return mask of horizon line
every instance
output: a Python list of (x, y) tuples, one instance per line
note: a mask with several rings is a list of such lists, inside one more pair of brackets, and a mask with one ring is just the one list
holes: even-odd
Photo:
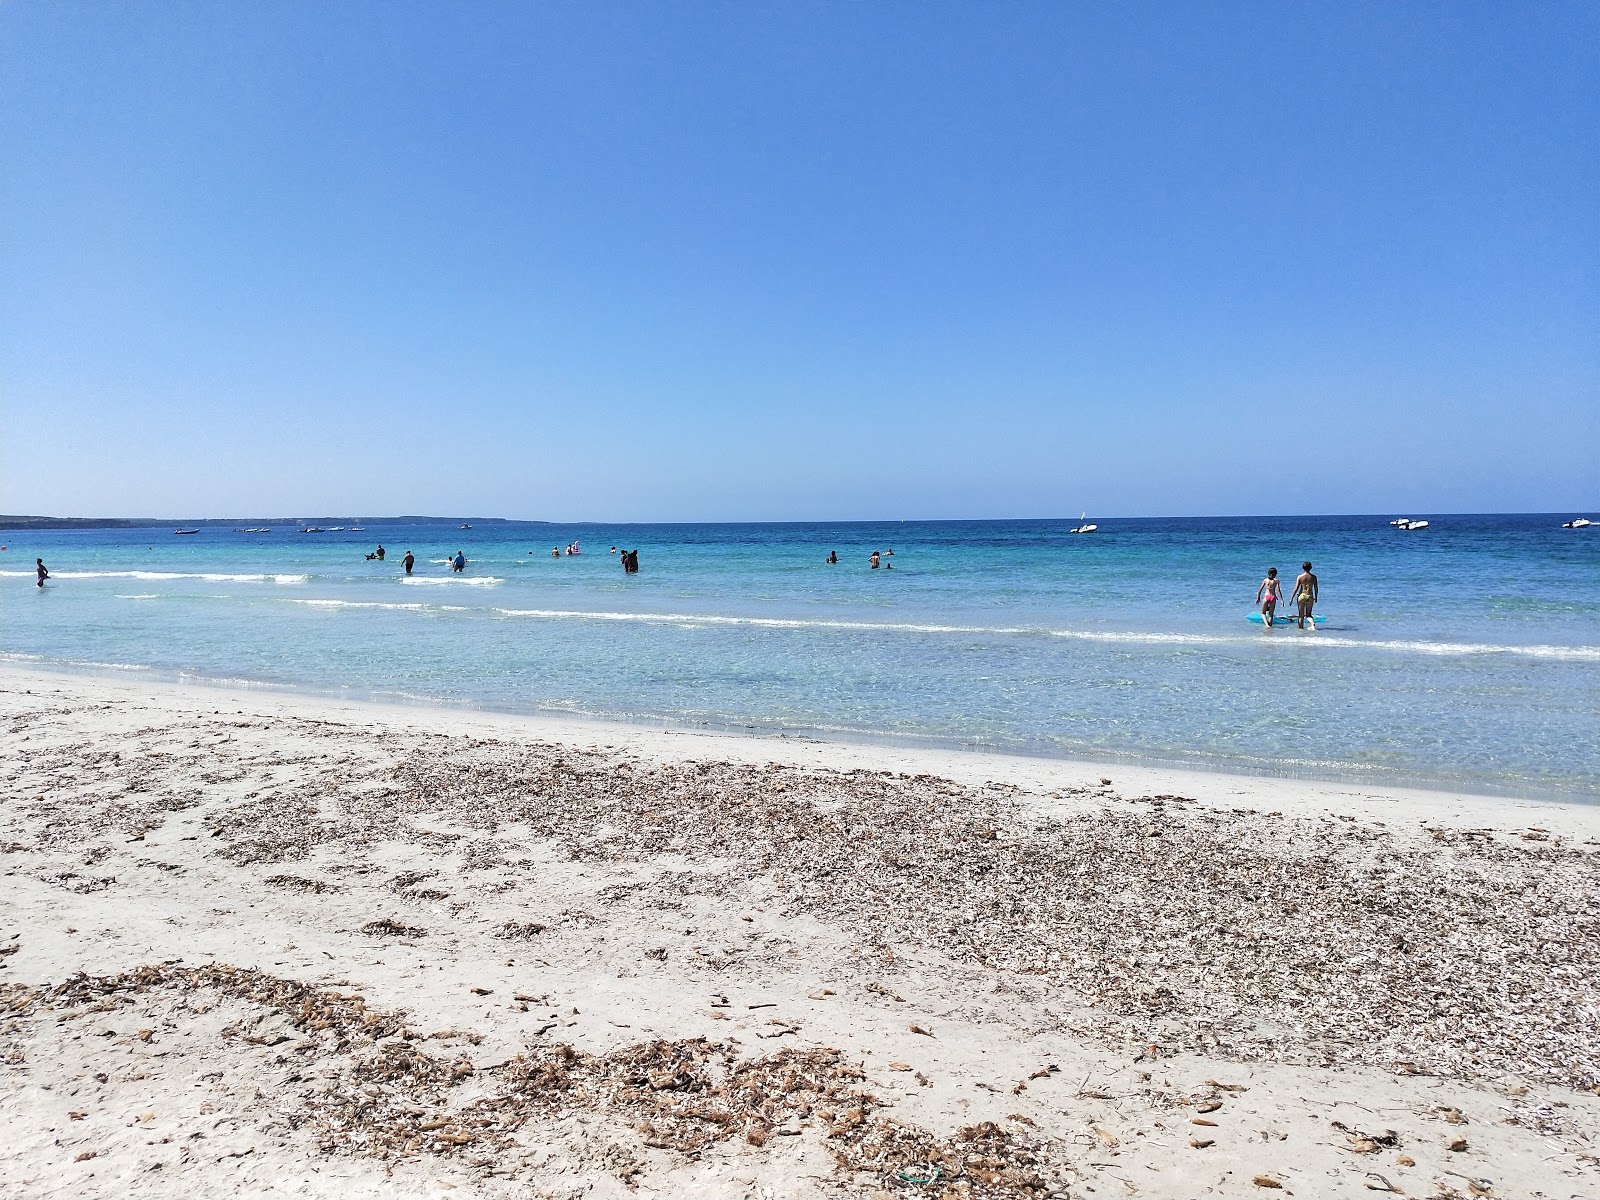
[[(158, 527), (166, 525), (248, 523), (287, 525), (332, 522), (417, 523), (475, 522), (513, 524), (624, 526), (631, 525), (807, 525), (830, 524), (930, 524), (1081, 521), (1069, 516), (898, 517), (801, 518), (741, 520), (725, 519), (606, 520), (587, 518), (569, 520), (497, 516), (400, 514), (388, 515), (326, 515), (310, 517), (258, 516), (179, 517), (57, 516), (38, 514), (0, 514), (0, 529), (23, 530), (50, 526), (103, 527)], [(1090, 519), (1101, 521), (1278, 519), (1289, 518), (1383, 517), (1395, 509), (1360, 512), (1184, 513), (1129, 515), (1092, 515)], [(1555, 509), (1521, 509), (1490, 511), (1429, 511), (1410, 509), (1424, 517), (1545, 516), (1556, 517), (1581, 510)]]

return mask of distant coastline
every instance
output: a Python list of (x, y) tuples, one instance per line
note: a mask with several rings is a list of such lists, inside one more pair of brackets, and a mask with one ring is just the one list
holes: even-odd
[[(511, 524), (507, 518), (470, 516), (460, 517), (408, 515), (396, 516), (349, 516), (194, 518), (131, 518), (61, 517), (0, 514), (0, 529), (90, 529), (113, 528), (159, 528), (171, 526), (232, 528), (239, 525), (292, 527), (305, 525), (342, 524), (379, 525), (476, 524)], [(544, 521), (522, 521), (518, 524), (549, 524)]]

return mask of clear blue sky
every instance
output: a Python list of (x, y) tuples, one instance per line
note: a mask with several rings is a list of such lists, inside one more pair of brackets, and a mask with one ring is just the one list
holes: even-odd
[(0, 511), (72, 515), (271, 515), (428, 512), (562, 519), (817, 519), (1285, 512), (1575, 510), (1600, 508), (1600, 12), (1594, 3), (1223, 4), (653, 3), (12, 3), (0, 7)]

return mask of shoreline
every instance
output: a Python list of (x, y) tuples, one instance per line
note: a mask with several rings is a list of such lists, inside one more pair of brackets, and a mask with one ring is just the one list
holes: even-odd
[[(863, 730), (771, 729), (736, 722), (681, 724), (647, 714), (632, 718), (541, 709), (501, 709), (477, 702), (369, 693), (349, 694), (300, 685), (207, 676), (194, 671), (137, 664), (85, 663), (0, 654), (0, 678), (83, 679), (138, 689), (171, 688), (201, 696), (274, 697), (288, 704), (350, 706), (354, 711), (394, 722), (420, 713), (539, 736), (580, 739), (604, 736), (626, 739), (627, 734), (712, 739), (711, 746), (733, 739), (777, 746), (812, 744), (892, 757), (899, 761), (939, 761), (941, 771), (969, 778), (982, 775), (992, 762), (1003, 775), (1017, 771), (1041, 779), (1059, 776), (1065, 786), (1111, 774), (1141, 780), (1154, 789), (1184, 787), (1209, 792), (1247, 782), (1258, 785), (1233, 794), (1256, 796), (1269, 784), (1330, 794), (1497, 804), (1600, 808), (1600, 798), (1554, 790), (1458, 786), (1444, 781), (1400, 778), (1387, 782), (1353, 766), (1326, 774), (1279, 765), (1220, 764), (1213, 766), (1108, 751), (1100, 758), (1035, 753), (937, 737)], [(1062, 770), (1026, 772), (1023, 764), (1051, 765)]]
[(1410, 1195), (1571, 1195), (1600, 1182), (1600, 807), (1086, 764), (552, 720), (17, 669), (0, 666), (0, 929), (0, 1117), (15, 1136), (0, 1152), (0, 1189), (31, 1197), (251, 1195), (292, 1184), (306, 1196), (786, 1199), (927, 1194), (958, 1200), (1368, 1194), (1380, 1179)]

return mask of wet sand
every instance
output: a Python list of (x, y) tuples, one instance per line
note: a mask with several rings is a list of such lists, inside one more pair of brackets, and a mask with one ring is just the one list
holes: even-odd
[(61, 675), (8, 665), (0, 670), (3, 755), (0, 1087), (0, 1189), (9, 1195), (784, 1196), (1600, 1196), (1600, 809), (1387, 789), (352, 704), (272, 692)]

